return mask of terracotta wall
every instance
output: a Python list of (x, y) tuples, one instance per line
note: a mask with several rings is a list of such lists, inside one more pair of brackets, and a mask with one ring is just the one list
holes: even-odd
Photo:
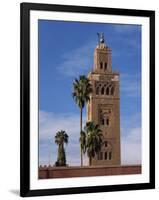
[(101, 167), (103, 166), (97, 167), (60, 167), (44, 166), (40, 166), (39, 169), (39, 179), (54, 178), (60, 178), (77, 177), (96, 176), (112, 175), (116, 175), (133, 174), (140, 174), (141, 172), (141, 166), (139, 165), (130, 165), (128, 166), (117, 166)]

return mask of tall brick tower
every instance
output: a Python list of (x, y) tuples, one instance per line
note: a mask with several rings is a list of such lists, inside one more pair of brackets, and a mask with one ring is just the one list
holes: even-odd
[(119, 73), (112, 71), (111, 49), (105, 44), (104, 37), (104, 33), (98, 34), (99, 42), (94, 52), (94, 64), (92, 72), (88, 73), (88, 77), (93, 87), (93, 91), (90, 97), (90, 101), (87, 106), (87, 121), (92, 121), (96, 124), (99, 124), (101, 130), (103, 135), (103, 142), (101, 151), (92, 161), (92, 165), (120, 165), (120, 107), (120, 102), (119, 79)]

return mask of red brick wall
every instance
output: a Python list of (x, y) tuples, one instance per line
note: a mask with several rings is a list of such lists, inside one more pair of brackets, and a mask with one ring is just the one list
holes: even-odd
[(134, 174), (140, 174), (141, 172), (141, 165), (130, 165), (128, 166), (111, 166), (107, 167), (103, 166), (97, 167), (98, 166), (88, 167), (60, 167), (44, 166), (40, 166), (39, 169), (39, 179), (54, 178), (60, 178), (77, 177), (96, 176), (115, 175)]

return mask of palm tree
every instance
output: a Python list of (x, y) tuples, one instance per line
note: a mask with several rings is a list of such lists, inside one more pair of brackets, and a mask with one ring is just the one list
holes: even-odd
[[(80, 109), (80, 142), (82, 137), (82, 115), (83, 109), (85, 105), (90, 99), (90, 93), (92, 92), (92, 88), (89, 80), (86, 76), (82, 75), (79, 78), (79, 80), (77, 79), (74, 80), (73, 85), (73, 91), (72, 95), (76, 103)], [(83, 151), (81, 147), (83, 146), (80, 143), (81, 159), (81, 166), (83, 166), (83, 159), (82, 155)]]
[(102, 133), (100, 129), (99, 130), (99, 125), (94, 125), (94, 123), (92, 122), (87, 122), (85, 127), (84, 129), (86, 133), (86, 144), (87, 154), (89, 158), (89, 163), (90, 167), (92, 163), (92, 158), (94, 158), (96, 154), (98, 154), (100, 152), (102, 144)]
[(57, 159), (56, 166), (66, 166), (66, 157), (64, 147), (64, 143), (66, 143), (67, 145), (68, 141), (68, 136), (66, 132), (62, 130), (60, 131), (58, 131), (55, 136), (55, 142), (58, 146), (58, 155)]

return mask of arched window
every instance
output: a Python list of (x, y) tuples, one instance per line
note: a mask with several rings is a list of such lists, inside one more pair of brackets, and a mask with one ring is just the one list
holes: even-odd
[(102, 118), (101, 121), (101, 125), (104, 125), (104, 118)]
[(111, 90), (111, 95), (114, 95), (114, 87), (112, 87)]
[(101, 91), (101, 95), (104, 95), (104, 87), (102, 87)]
[(106, 121), (106, 125), (109, 126), (109, 118), (107, 118)]
[(106, 90), (106, 95), (109, 95), (109, 87), (107, 87)]
[(103, 64), (104, 63), (100, 62), (100, 69), (103, 69)]
[(98, 96), (99, 92), (99, 87), (97, 87), (96, 89), (96, 93)]
[(108, 158), (107, 152), (105, 152), (105, 160), (109, 159)]
[(105, 61), (105, 64), (104, 69), (107, 70), (107, 63)]
[(113, 159), (112, 158), (112, 152), (109, 152), (109, 160)]
[(104, 143), (106, 148), (108, 146), (108, 142), (106, 141)]

